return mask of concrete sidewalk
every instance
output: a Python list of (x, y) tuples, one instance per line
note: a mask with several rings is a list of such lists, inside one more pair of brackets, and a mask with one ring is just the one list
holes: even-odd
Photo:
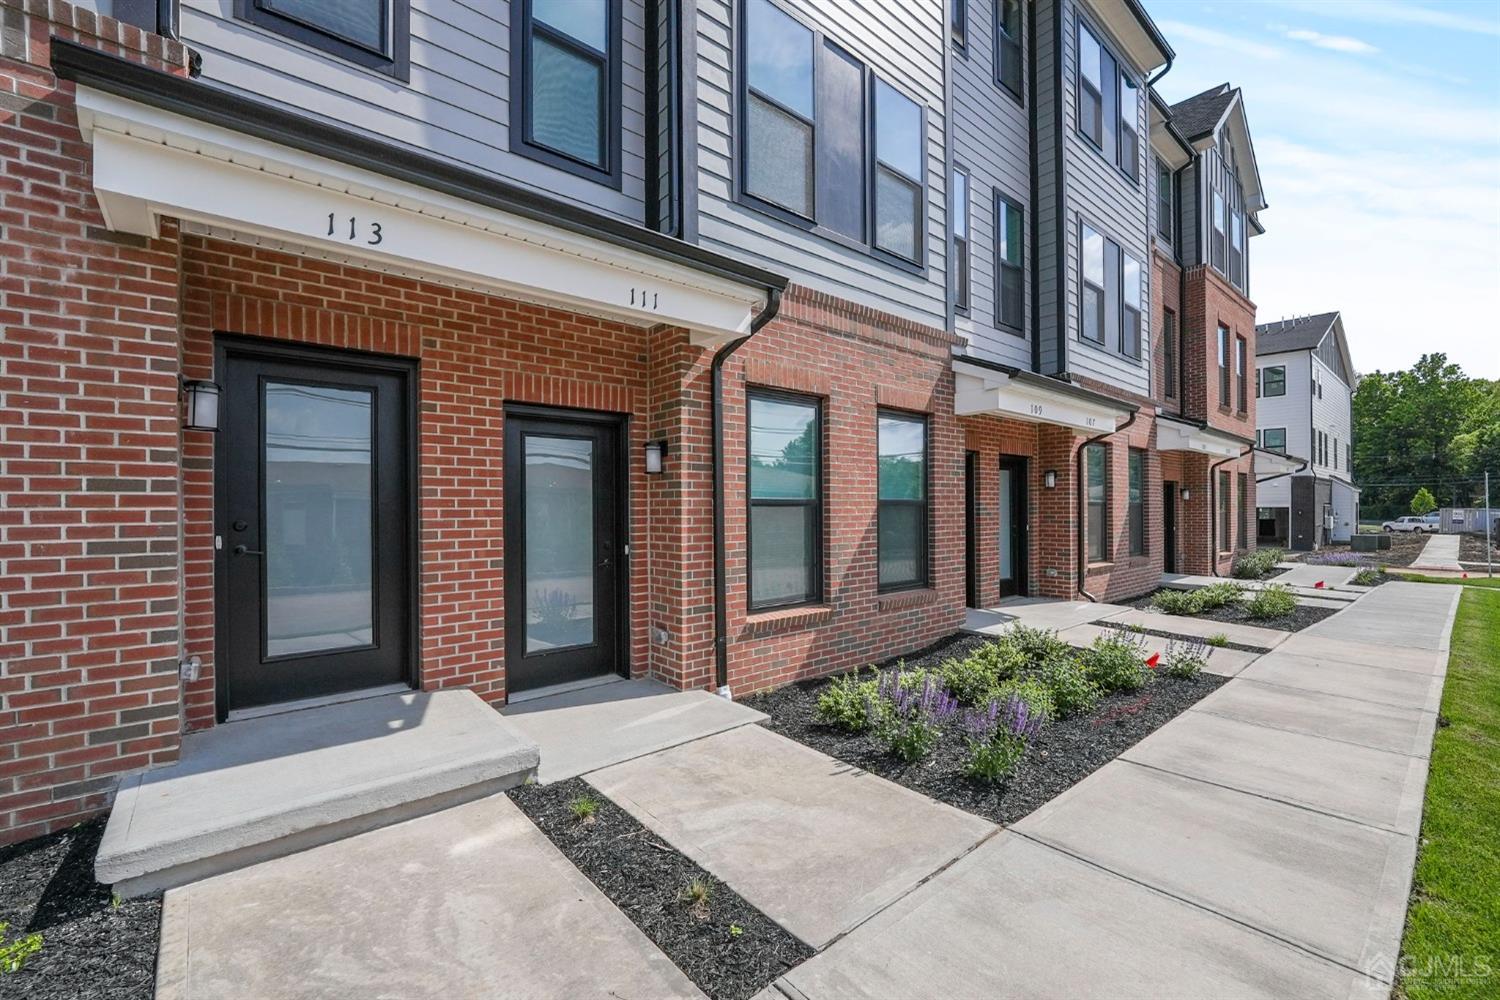
[(769, 995), (820, 1000), (849, 997), (987, 995), (1067, 997), (1386, 997), (1400, 944), (1435, 716), (1458, 594), (1447, 588), (1388, 582), (1331, 618), (1292, 636), (1203, 701), (1067, 792), (984, 844), (783, 978)]
[(1460, 536), (1456, 534), (1436, 534), (1431, 536), (1417, 558), (1408, 568), (1415, 570), (1437, 570), (1453, 572), (1460, 572), (1464, 569), (1459, 560), (1460, 554)]

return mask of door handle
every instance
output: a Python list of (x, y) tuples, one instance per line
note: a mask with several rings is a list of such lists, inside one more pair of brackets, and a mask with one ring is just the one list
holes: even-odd
[(232, 553), (237, 556), (249, 555), (260, 556), (264, 556), (264, 552), (262, 551), (248, 549), (246, 545), (242, 544), (237, 544), (232, 548)]

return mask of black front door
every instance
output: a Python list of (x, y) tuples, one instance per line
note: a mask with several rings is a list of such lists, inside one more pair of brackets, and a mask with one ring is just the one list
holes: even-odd
[(508, 410), (505, 437), (505, 573), (507, 690), (512, 693), (619, 672), (625, 661), (621, 654), (623, 561), (624, 509), (617, 419), (580, 413)]
[(410, 367), (403, 362), (333, 352), (224, 341), (218, 347), (224, 402), (216, 459), (216, 503), (221, 593), (217, 615), (221, 670), (216, 684), (220, 718), (230, 711), (410, 682), (413, 643)]
[(977, 535), (978, 531), (978, 475), (979, 453), (967, 450), (965, 457), (965, 541), (966, 597), (967, 607), (979, 608), (979, 580)]
[(1165, 481), (1163, 485), (1163, 572), (1168, 573), (1176, 573), (1177, 529), (1176, 505), (1177, 495), (1177, 486), (1175, 482)]
[(1005, 456), (1000, 459), (999, 476), (999, 583), (1001, 597), (1025, 594), (1027, 575), (1028, 508), (1027, 503), (1027, 460), (1021, 457)]

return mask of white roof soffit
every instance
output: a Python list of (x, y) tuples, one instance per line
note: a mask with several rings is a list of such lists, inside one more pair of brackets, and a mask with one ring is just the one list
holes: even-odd
[(376, 266), (645, 326), (667, 324), (687, 327), (696, 343), (712, 347), (749, 333), (752, 319), (765, 303), (765, 289), (736, 282), (304, 152), (184, 117), (79, 85), (77, 99), (81, 131), (94, 147), (93, 183), (107, 225), (115, 230), (156, 237), (163, 216), (369, 263)]
[(989, 414), (1027, 422), (1051, 424), (1070, 428), (1078, 433), (1095, 434), (1114, 431), (1120, 419), (1129, 418), (1130, 407), (1091, 400), (1078, 395), (1016, 379), (1006, 373), (954, 359), (953, 367), (956, 375), (955, 408), (958, 416)]
[(1158, 419), (1157, 424), (1157, 448), (1161, 451), (1185, 451), (1196, 452), (1222, 458), (1233, 458), (1243, 453), (1246, 446), (1237, 438), (1209, 429), (1168, 419)]
[(1299, 472), (1306, 464), (1305, 460), (1295, 456), (1272, 452), (1257, 448), (1254, 453), (1254, 471), (1257, 476), (1276, 475), (1284, 475)]

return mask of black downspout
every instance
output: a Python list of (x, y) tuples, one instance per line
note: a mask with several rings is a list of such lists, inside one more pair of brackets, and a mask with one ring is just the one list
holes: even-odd
[(725, 362), (757, 332), (776, 317), (780, 309), (782, 289), (771, 287), (768, 291), (765, 307), (751, 320), (750, 333), (721, 347), (715, 354), (711, 364), (712, 424), (712, 491), (714, 542), (714, 622), (715, 682), (720, 694), (727, 694), (728, 679), (727, 572), (726, 565), (725, 524), (722, 369)]
[(1242, 459), (1254, 451), (1253, 444), (1237, 456), (1228, 457), (1210, 465), (1208, 473), (1210, 494), (1210, 561), (1211, 575), (1217, 577), (1221, 575), (1218, 570), (1217, 545), (1218, 524), (1217, 519), (1218, 512), (1217, 495), (1218, 490), (1217, 471), (1222, 465)]
[(1126, 422), (1113, 430), (1096, 435), (1084, 441), (1079, 447), (1076, 462), (1077, 508), (1077, 538), (1078, 550), (1076, 587), (1079, 593), (1091, 603), (1098, 603), (1098, 599), (1086, 589), (1086, 576), (1088, 563), (1087, 550), (1087, 518), (1086, 451), (1089, 446), (1128, 429), (1136, 421), (1139, 411), (1133, 411)]

